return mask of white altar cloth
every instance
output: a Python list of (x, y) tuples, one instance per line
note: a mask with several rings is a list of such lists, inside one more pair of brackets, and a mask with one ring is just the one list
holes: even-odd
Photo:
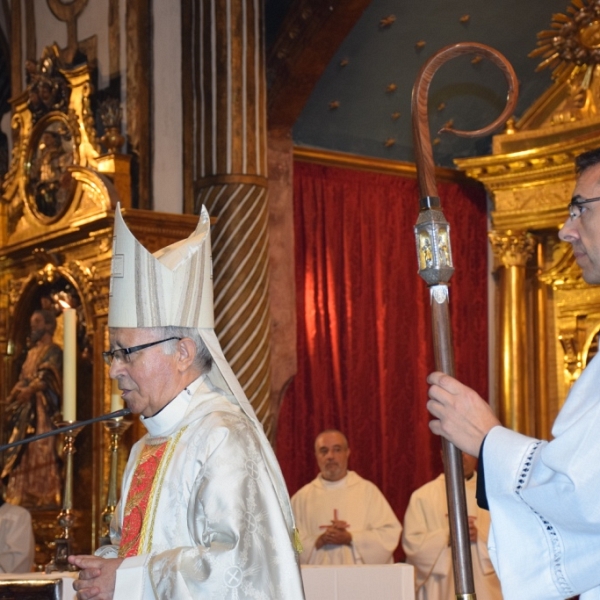
[(410, 565), (401, 563), (386, 565), (339, 565), (331, 566), (309, 565), (302, 565), (302, 575), (306, 600), (362, 600), (373, 598), (380, 600), (414, 600), (414, 568)]

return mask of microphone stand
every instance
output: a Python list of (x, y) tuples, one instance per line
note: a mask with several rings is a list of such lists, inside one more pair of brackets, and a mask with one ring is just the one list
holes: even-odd
[(72, 506), (73, 490), (73, 456), (75, 452), (74, 442), (77, 435), (85, 426), (100, 421), (113, 420), (117, 421), (130, 413), (130, 409), (123, 409), (84, 421), (64, 422), (59, 414), (56, 429), (0, 446), (0, 453), (10, 448), (25, 444), (56, 435), (63, 434), (64, 438), (63, 442), (65, 466), (65, 476), (62, 509), (58, 516), (58, 524), (62, 531), (59, 537), (55, 539), (55, 555), (51, 562), (47, 565), (45, 570), (47, 574), (56, 571), (62, 572), (67, 571), (76, 571), (77, 567), (69, 564), (67, 559), (71, 551), (72, 530), (75, 524), (75, 517)]
[(57, 435), (62, 433), (66, 433), (76, 428), (80, 429), (90, 424), (107, 420), (127, 416), (132, 412), (129, 409), (126, 408), (116, 411), (86, 420), (87, 421), (60, 422), (60, 426), (50, 431), (2, 445), (0, 445), (0, 452), (3, 452), (8, 449)]
[(57, 422), (58, 427), (53, 431), (43, 433), (28, 439), (29, 442), (51, 435), (64, 434), (65, 473), (64, 492), (62, 509), (58, 516), (58, 524), (62, 529), (61, 535), (55, 539), (55, 554), (51, 562), (46, 567), (44, 571), (48, 574), (54, 571), (64, 572), (78, 570), (76, 566), (69, 564), (67, 559), (71, 552), (72, 530), (75, 524), (75, 516), (72, 505), (73, 491), (73, 456), (75, 452), (74, 442), (77, 435), (85, 426), (99, 421), (116, 420), (131, 413), (129, 409), (123, 409), (84, 421), (76, 422), (67, 422), (61, 421)]

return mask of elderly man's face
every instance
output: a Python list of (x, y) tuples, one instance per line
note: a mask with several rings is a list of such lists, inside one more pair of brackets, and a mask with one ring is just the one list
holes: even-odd
[[(159, 344), (130, 354), (128, 362), (113, 360), (109, 370), (110, 378), (117, 379), (119, 389), (123, 391), (122, 396), (128, 407), (135, 414), (141, 413), (145, 417), (153, 416), (171, 401), (180, 391), (175, 383), (177, 371), (176, 362), (176, 354), (170, 355), (164, 354), (164, 346)], [(110, 329), (110, 349), (129, 348), (159, 340), (153, 331), (147, 329), (121, 328)]]
[[(560, 240), (571, 243), (576, 261), (583, 273), (583, 277), (586, 282), (592, 284), (600, 284), (600, 201), (582, 205), (581, 216), (575, 219), (568, 218), (559, 233)], [(581, 200), (600, 197), (600, 164), (588, 168), (578, 178), (573, 195)]]
[(348, 458), (350, 453), (347, 443), (343, 435), (338, 432), (326, 432), (319, 435), (315, 443), (316, 457), (321, 474), (324, 479), (330, 481), (337, 481), (343, 478), (347, 473)]

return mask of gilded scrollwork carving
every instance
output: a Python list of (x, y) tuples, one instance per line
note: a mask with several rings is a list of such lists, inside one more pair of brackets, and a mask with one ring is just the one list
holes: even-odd
[(28, 100), (27, 105), (32, 115), (34, 123), (50, 112), (54, 111), (67, 112), (69, 104), (70, 88), (64, 75), (61, 71), (62, 63), (59, 56), (60, 52), (56, 44), (44, 49), (40, 61), (27, 60), (25, 65), (28, 84), (27, 88)]
[(572, 168), (574, 157), (581, 151), (577, 150), (556, 152), (542, 154), (533, 151), (530, 156), (508, 161), (506, 156), (489, 156), (465, 159), (456, 159), (455, 163), (470, 177), (483, 181), (492, 189), (504, 188), (509, 182), (517, 177), (534, 180), (550, 179), (553, 171), (559, 168)]
[(519, 266), (524, 267), (533, 254), (536, 244), (534, 236), (527, 232), (518, 232), (506, 231), (502, 232), (496, 231), (492, 231), (488, 235), (495, 257), (500, 264), (505, 267)]
[(572, 182), (559, 182), (551, 185), (543, 186), (516, 188), (495, 193), (495, 209), (501, 211), (533, 210), (537, 211), (550, 208), (564, 208), (566, 218), (567, 214), (566, 207), (572, 191)]
[[(29, 63), (29, 70), (31, 81), (29, 97), (24, 96), (15, 102), (12, 122), (13, 132), (13, 150), (10, 166), (2, 187), (2, 202), (6, 203), (6, 209), (0, 217), (0, 246), (23, 242), (31, 238), (40, 238), (69, 226), (75, 220), (89, 219), (115, 207), (120, 198), (125, 206), (130, 196), (129, 162), (124, 155), (102, 163), (101, 169), (98, 159), (101, 150), (93, 112), (93, 88), (90, 78), (90, 66), (83, 64), (75, 66), (61, 62), (61, 51), (56, 45), (45, 49), (39, 63)], [(113, 179), (117, 179), (121, 198), (115, 188)]]
[(50, 113), (39, 121), (32, 133), (26, 161), (26, 190), (31, 209), (41, 221), (57, 219), (67, 210), (74, 192), (74, 182), (70, 174), (68, 167), (78, 162), (78, 128), (71, 113), (67, 119), (62, 114)]
[(11, 159), (8, 171), (2, 183), (3, 196), (10, 183), (16, 181), (16, 175), (25, 153), (25, 144), (22, 143), (23, 138), (22, 131), (24, 126), (22, 114), (14, 114), (11, 120), (11, 124), (13, 144)]
[(9, 300), (9, 305), (10, 317), (14, 317), (14, 309), (22, 295), (28, 283), (32, 277), (32, 275), (28, 275), (30, 276), (19, 278), (9, 280), (8, 290)]
[(581, 351), (580, 350), (576, 331), (564, 331), (559, 336), (559, 340), (562, 346), (564, 354), (564, 371), (565, 383), (569, 389), (575, 381), (579, 378), (583, 368)]
[(78, 260), (74, 260), (68, 262), (65, 266), (65, 271), (69, 273), (76, 283), (79, 290), (85, 298), (93, 300), (97, 292), (95, 284), (96, 282), (96, 269), (93, 265), (89, 265), (82, 261)]
[(92, 105), (93, 86), (90, 82), (86, 82), (82, 88), (82, 120), (87, 136), (89, 143), (97, 155), (100, 152), (100, 146), (97, 139), (96, 125)]
[(552, 252), (552, 258), (553, 262), (551, 267), (539, 273), (538, 278), (541, 282), (550, 286), (554, 289), (562, 288), (567, 289), (585, 287), (587, 284), (583, 281), (581, 269), (577, 265), (570, 244), (562, 242), (557, 242), (553, 245)]

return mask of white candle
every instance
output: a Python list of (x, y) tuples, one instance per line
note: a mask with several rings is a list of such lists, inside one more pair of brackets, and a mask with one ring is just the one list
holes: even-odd
[(112, 379), (111, 382), (111, 393), (110, 412), (117, 411), (123, 409), (124, 405), (123, 400), (121, 394), (121, 390), (119, 390), (117, 380)]
[(62, 412), (63, 420), (67, 422), (74, 422), (76, 419), (76, 348), (77, 344), (76, 337), (76, 329), (77, 323), (76, 310), (72, 308), (63, 309), (63, 324), (64, 328), (63, 351), (63, 393)]

